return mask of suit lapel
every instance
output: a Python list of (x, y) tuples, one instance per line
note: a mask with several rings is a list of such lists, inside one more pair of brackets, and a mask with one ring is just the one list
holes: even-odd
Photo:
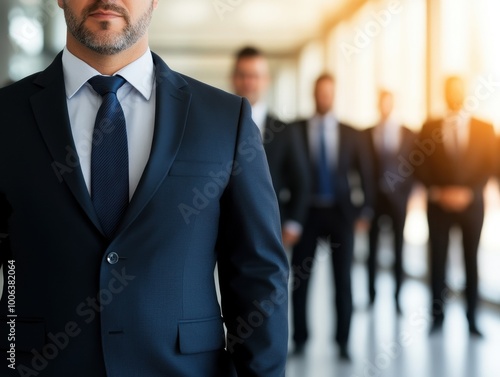
[[(343, 171), (344, 167), (348, 165), (345, 161), (349, 158), (346, 154), (346, 147), (348, 151), (350, 147), (351, 148), (350, 144), (352, 141), (347, 139), (346, 130), (347, 132), (347, 126), (339, 122), (338, 125), (338, 143), (337, 141), (338, 150), (334, 153), (336, 153), (336, 162), (337, 160), (336, 168), (337, 176), (339, 176), (339, 173)], [(349, 146), (347, 147), (348, 142)]]
[(452, 166), (453, 162), (448, 152), (446, 145), (445, 145), (447, 141), (446, 138), (447, 137), (444, 126), (444, 119), (440, 119), (433, 122), (433, 126), (430, 127), (433, 133), (437, 128), (439, 131), (439, 133), (442, 137), (443, 142), (436, 144), (435, 156), (434, 160), (437, 166), (439, 166), (439, 171), (447, 172), (448, 176), (451, 174), (450, 166)]
[[(265, 128), (264, 132), (264, 136), (268, 134), (268, 133), (271, 134), (273, 133), (272, 128), (271, 130), (272, 118), (268, 115), (266, 115)], [(264, 142), (263, 145), (264, 145), (264, 149), (266, 153), (267, 156), (269, 156), (271, 151), (270, 148), (270, 142)]]
[(30, 98), (34, 115), (43, 138), (53, 158), (52, 166), (54, 171), (54, 177), (67, 185), (79, 204), (94, 224), (102, 233), (102, 229), (92, 203), (83, 177), (73, 138), (68, 115), (65, 87), (62, 66), (62, 54), (59, 54), (51, 65), (36, 77), (34, 83), (43, 88)]
[(369, 155), (371, 156), (373, 162), (374, 168), (375, 173), (376, 171), (377, 176), (381, 173), (379, 172), (380, 166), (380, 160), (381, 156), (377, 148), (376, 141), (376, 135), (375, 137), (376, 130), (376, 126), (371, 128), (370, 128), (366, 131), (368, 135), (368, 143), (367, 147), (369, 151)]
[(298, 121), (297, 125), (303, 141), (309, 167), (312, 174), (313, 182), (316, 178), (316, 166), (313, 155), (311, 150), (309, 132), (309, 120), (303, 120), (299, 122)]
[(181, 143), (187, 119), (192, 94), (186, 90), (187, 84), (179, 74), (173, 72), (157, 55), (153, 54), (156, 73), (156, 108), (153, 140), (149, 159), (138, 186), (134, 194), (118, 230), (117, 235), (127, 229), (149, 202), (167, 175)]
[(484, 154), (487, 150), (484, 146), (483, 141), (485, 135), (482, 135), (482, 129), (480, 121), (475, 118), (471, 118), (468, 126), (469, 128), (469, 132), (467, 138), (467, 142), (464, 146), (462, 156), (460, 161), (461, 167), (459, 171), (463, 174), (474, 170), (474, 168), (484, 156)]
[(467, 142), (464, 146), (464, 151), (463, 155), (464, 157), (463, 162), (465, 163), (474, 159), (475, 156), (477, 155), (476, 140), (480, 140), (479, 132), (479, 128), (477, 122), (475, 118), (471, 118), (468, 127), (469, 132), (467, 136)]

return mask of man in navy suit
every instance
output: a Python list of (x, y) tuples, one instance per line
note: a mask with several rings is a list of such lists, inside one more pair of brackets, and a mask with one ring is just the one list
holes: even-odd
[(394, 237), (394, 248), (395, 304), (397, 313), (401, 313), (399, 295), (404, 275), (403, 266), (403, 255), (404, 229), (407, 211), (407, 205), (414, 181), (413, 176), (403, 178), (398, 175), (398, 170), (401, 158), (408, 160), (410, 154), (415, 148), (415, 134), (395, 120), (392, 115), (394, 104), (393, 94), (386, 90), (381, 90), (379, 94), (379, 104), (380, 119), (377, 125), (364, 131), (368, 141), (368, 149), (371, 159), (374, 173), (371, 178), (375, 179), (370, 186), (374, 191), (371, 196), (374, 200), (374, 216), (371, 224), (369, 236), (368, 278), (370, 305), (374, 303), (376, 291), (375, 286), (377, 263), (378, 241), (381, 228), (379, 222), (385, 218), (390, 219)]
[(279, 199), (282, 228), (283, 242), (286, 247), (293, 247), (300, 238), (307, 213), (309, 196), (309, 180), (305, 178), (308, 174), (308, 164), (306, 152), (300, 139), (300, 131), (293, 125), (286, 125), (270, 112), (265, 99), (270, 82), (269, 64), (264, 54), (254, 47), (246, 47), (237, 52), (232, 78), (233, 86), (236, 94), (248, 99), (252, 107), (252, 118), (260, 130), (263, 137), (264, 146), (275, 191)]
[[(307, 299), (310, 276), (319, 239), (325, 240), (328, 245), (333, 265), (335, 288), (335, 301), (337, 314), (335, 339), (339, 347), (339, 355), (341, 359), (349, 360), (348, 343), (352, 312), (351, 270), (353, 255), (355, 224), (362, 228), (367, 228), (371, 215), (371, 190), (368, 186), (371, 181), (371, 173), (366, 154), (365, 141), (360, 132), (339, 121), (333, 110), (335, 87), (334, 77), (328, 74), (323, 74), (316, 80), (314, 94), (316, 109), (316, 115), (308, 120), (298, 122), (297, 126), (301, 128), (303, 141), (308, 152), (313, 188), (310, 197), (308, 214), (302, 237), (293, 250), (292, 260), (293, 278), (293, 339), (295, 343), (295, 354), (302, 354), (309, 336), (307, 325)], [(355, 189), (360, 190), (364, 195), (364, 203), (354, 202), (352, 193)], [(354, 187), (352, 176), (360, 177), (361, 187)]]
[[(162, 60), (148, 49), (148, 25), (158, 0), (134, 1), (58, 0), (68, 24), (67, 46), (48, 68), (0, 91), (0, 100), (3, 119), (0, 131), (0, 256), (6, 278), (1, 300), (0, 347), (10, 358), (1, 362), (0, 376), (79, 377), (174, 377), (284, 376), (287, 347), (287, 287), (288, 265), (281, 243), (279, 212), (258, 130), (252, 122), (248, 102), (172, 71)], [(214, 269), (218, 265), (221, 307), (217, 299)]]

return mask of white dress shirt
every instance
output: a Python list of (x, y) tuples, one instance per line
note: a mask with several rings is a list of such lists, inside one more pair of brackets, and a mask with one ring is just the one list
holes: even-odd
[[(149, 48), (140, 58), (115, 73), (128, 81), (118, 90), (117, 95), (124, 112), (127, 132), (129, 161), (129, 197), (132, 199), (150, 155), (154, 129), (156, 96), (155, 89), (155, 71), (151, 53)], [(86, 63), (75, 56), (65, 48), (62, 57), (63, 69), (69, 116), (73, 138), (80, 161), (80, 166), (90, 195), (91, 193), (91, 159), (92, 137), (97, 112), (102, 102), (102, 98), (91, 86), (87, 81), (94, 76), (101, 74)]]
[(267, 114), (268, 112), (268, 108), (267, 104), (263, 101), (262, 101), (255, 103), (252, 107), (252, 119), (259, 129), (261, 133), (261, 135), (264, 135), (265, 131)]
[(339, 153), (339, 129), (338, 122), (333, 112), (330, 112), (323, 116), (315, 115), (308, 123), (308, 136), (311, 161), (319, 161), (320, 141), (320, 126), (323, 121), (325, 129), (325, 139), (327, 156), (330, 167), (336, 167)]
[(384, 123), (380, 123), (375, 127), (374, 132), (374, 141), (376, 149), (381, 152), (389, 152), (395, 154), (397, 153), (400, 147), (402, 135), (401, 134), (401, 124), (392, 118), (388, 118)]
[(470, 115), (464, 111), (456, 113), (451, 112), (444, 118), (443, 125), (443, 138), (446, 150), (452, 156), (465, 150), (468, 144), (470, 129)]

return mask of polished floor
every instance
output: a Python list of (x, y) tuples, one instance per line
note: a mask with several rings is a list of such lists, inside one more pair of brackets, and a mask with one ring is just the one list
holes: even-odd
[(379, 272), (377, 283), (377, 298), (373, 307), (369, 309), (366, 285), (366, 269), (363, 263), (357, 262), (353, 267), (354, 309), (349, 347), (351, 362), (340, 361), (337, 355), (338, 351), (333, 340), (333, 330), (334, 315), (332, 298), (334, 293), (332, 283), (330, 257), (327, 250), (320, 247), (315, 260), (316, 264), (310, 288), (309, 321), (311, 336), (303, 356), (289, 355), (286, 377), (500, 377), (500, 309), (495, 305), (482, 304), (478, 314), (478, 324), (485, 337), (478, 339), (469, 337), (463, 302), (459, 295), (450, 298), (446, 308), (446, 317), (442, 332), (429, 336), (429, 293), (425, 281), (407, 278), (401, 293), (402, 315), (397, 316), (394, 308), (392, 275), (386, 271)]

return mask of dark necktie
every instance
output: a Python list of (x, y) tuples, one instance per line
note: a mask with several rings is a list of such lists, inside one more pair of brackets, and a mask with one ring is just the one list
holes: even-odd
[(319, 151), (317, 164), (318, 178), (317, 187), (318, 191), (317, 193), (321, 201), (329, 202), (334, 200), (334, 196), (333, 179), (332, 170), (329, 165), (328, 158), (326, 142), (325, 131), (325, 125), (322, 120), (319, 127)]
[(115, 93), (127, 81), (119, 76), (95, 76), (88, 81), (95, 91), (102, 96), (102, 103), (97, 113), (93, 135), (91, 158), (91, 197), (105, 235), (109, 238), (113, 237), (129, 202), (129, 179), (127, 134), (124, 113)]

